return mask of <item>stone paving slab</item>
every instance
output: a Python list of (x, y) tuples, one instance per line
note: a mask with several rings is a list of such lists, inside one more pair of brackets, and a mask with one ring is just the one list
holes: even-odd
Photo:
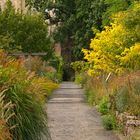
[(72, 82), (64, 82), (60, 85), (60, 89), (79, 89), (80, 88), (81, 90), (81, 86), (79, 85), (77, 85)]
[[(84, 94), (82, 89), (78, 86), (71, 82), (64, 82), (63, 84), (62, 82), (60, 89), (54, 92), (54, 94), (48, 103), (47, 114), (48, 112), (48, 123), (52, 140), (120, 140), (110, 131), (105, 131), (101, 123), (101, 119), (99, 114), (93, 107), (89, 107), (85, 102), (84, 104)], [(72, 96), (72, 98), (69, 97)], [(60, 94), (61, 96), (58, 95)], [(76, 96), (79, 95), (81, 96)]]

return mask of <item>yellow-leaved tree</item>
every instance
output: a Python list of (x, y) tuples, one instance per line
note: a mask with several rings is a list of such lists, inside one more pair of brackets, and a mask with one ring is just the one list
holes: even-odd
[(136, 70), (140, 68), (140, 33), (139, 35), (140, 27), (140, 2), (137, 2), (130, 8), (127, 11), (118, 13), (114, 18), (114, 22), (110, 26), (106, 26), (104, 30), (102, 32), (98, 33), (97, 33), (95, 38), (91, 40), (90, 49), (91, 50), (83, 49), (83, 52), (85, 56), (84, 58), (91, 64), (90, 67), (89, 71), (88, 71), (90, 75), (105, 73), (113, 72), (118, 74), (121, 73), (126, 70)]

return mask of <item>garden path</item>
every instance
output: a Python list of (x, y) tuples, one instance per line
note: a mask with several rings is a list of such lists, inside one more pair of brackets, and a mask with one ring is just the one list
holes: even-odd
[(47, 111), (48, 115), (48, 123), (52, 140), (118, 140), (118, 138), (110, 131), (105, 131), (101, 124), (101, 119), (99, 113), (96, 112), (95, 108), (91, 107), (88, 106), (84, 101), (84, 97), (83, 90), (77, 85), (71, 82), (63, 82), (58, 90), (56, 90), (51, 98), (48, 103), (48, 107)]

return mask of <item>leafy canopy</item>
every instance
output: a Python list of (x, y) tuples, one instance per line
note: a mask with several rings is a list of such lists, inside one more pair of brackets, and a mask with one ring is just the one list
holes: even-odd
[(30, 7), (31, 8), (35, 8), (36, 10), (44, 13), (47, 6), (48, 0), (24, 0), (26, 1), (26, 5)]
[(140, 68), (140, 52), (139, 54), (140, 47), (139, 42), (140, 44), (140, 36), (138, 31), (140, 30), (140, 2), (137, 2), (130, 8), (124, 12), (118, 13), (111, 26), (106, 26), (104, 30), (100, 33), (97, 33), (95, 38), (91, 40), (90, 49), (92, 50), (86, 50), (82, 49), (85, 55), (85, 59), (91, 64), (91, 67), (89, 71), (90, 74), (96, 74), (113, 72), (118, 73), (122, 72), (125, 70), (136, 70)]
[(55, 40), (59, 42), (59, 41), (63, 43), (65, 40), (66, 39), (72, 39), (73, 45), (72, 49), (73, 51), (73, 58), (75, 58), (75, 60), (83, 58), (82, 57), (81, 49), (82, 47), (87, 48), (90, 42), (90, 40), (93, 35), (92, 29), (93, 27), (98, 29), (100, 30), (101, 29), (100, 27), (102, 23), (102, 13), (104, 12), (105, 8), (104, 4), (104, 0), (79, 0), (56, 0), (56, 3), (50, 3), (48, 7), (48, 9), (55, 9), (54, 11), (56, 15), (55, 20), (53, 17), (53, 22), (58, 23), (60, 23), (60, 27), (59, 25), (58, 28), (57, 32), (55, 32), (54, 37)]
[(121, 11), (123, 11), (127, 10), (130, 5), (131, 5), (134, 0), (105, 0), (106, 7), (107, 7), (105, 12), (104, 12), (102, 16), (103, 18), (103, 23), (102, 21), (103, 25), (101, 26), (109, 25), (112, 20), (112, 18), (111, 17), (115, 14)]
[(16, 12), (15, 11), (11, 4), (11, 2), (9, 2), (8, 1), (7, 6), (4, 11), (0, 13), (0, 48), (3, 49), (4, 49), (9, 52), (17, 51), (28, 52), (48, 52), (48, 58), (52, 56), (53, 50), (51, 46), (51, 42), (49, 37), (48, 36), (48, 27), (43, 18), (42, 15), (39, 14), (35, 15), (26, 13), (28, 14), (23, 14)]

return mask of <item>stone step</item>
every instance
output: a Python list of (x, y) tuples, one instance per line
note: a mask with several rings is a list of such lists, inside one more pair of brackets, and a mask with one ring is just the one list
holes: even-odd
[(84, 102), (84, 99), (82, 98), (53, 98), (51, 99), (50, 99), (48, 103), (77, 103), (80, 102), (78, 103)]
[(60, 93), (62, 94), (56, 94), (52, 95), (50, 99), (55, 98), (84, 98), (84, 95), (82, 94), (64, 94)]
[(81, 89), (81, 86), (79, 85), (77, 85), (72, 82), (62, 82), (64, 83), (60, 84), (60, 89)]
[(67, 89), (63, 88), (65, 89), (58, 89), (53, 93), (56, 94), (62, 94), (60, 93), (69, 94), (84, 94), (83, 90), (81, 89)]

